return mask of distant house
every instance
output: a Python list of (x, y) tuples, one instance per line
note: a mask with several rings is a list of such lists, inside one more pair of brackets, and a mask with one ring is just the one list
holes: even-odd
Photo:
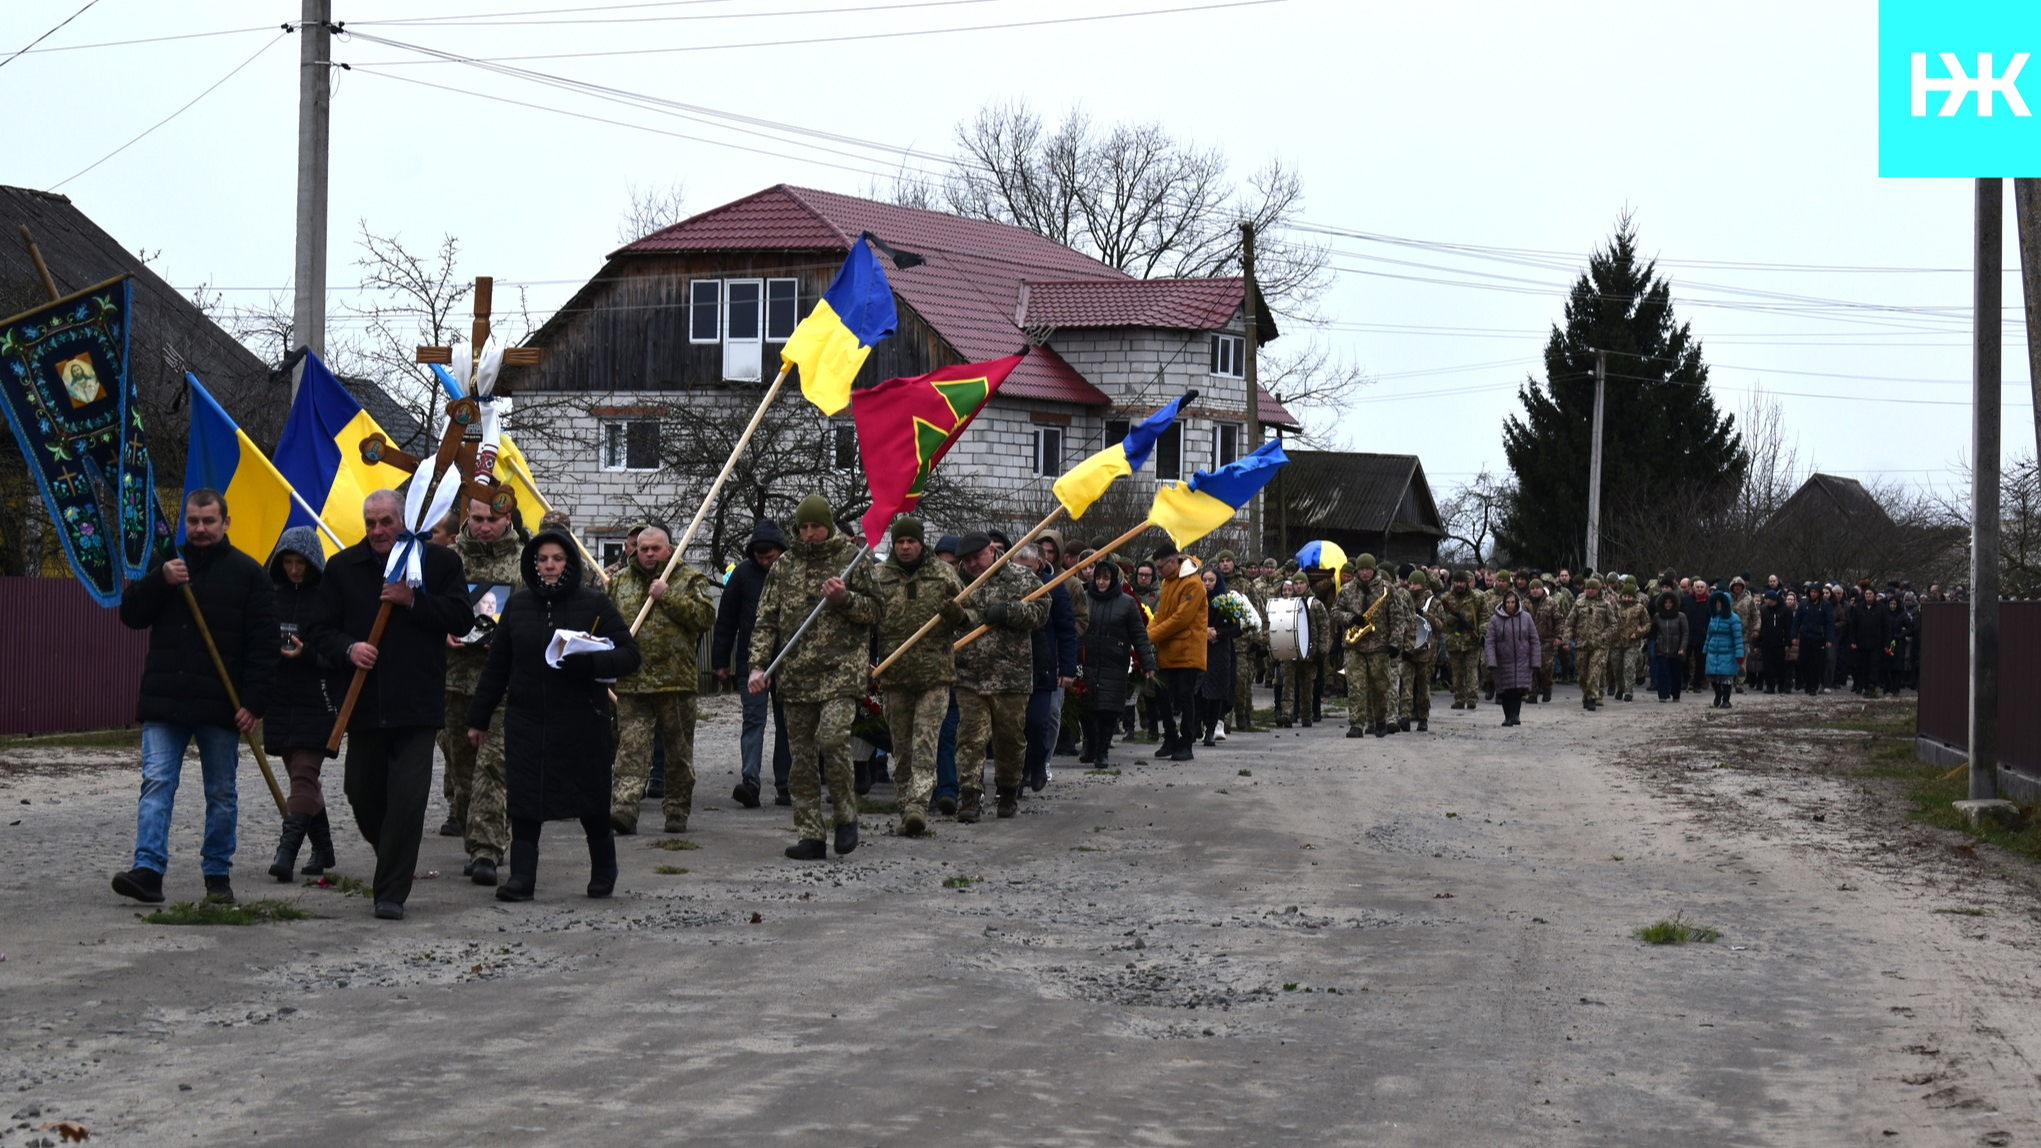
[(1815, 522), (1832, 523), (1839, 518), (1853, 522), (1860, 527), (1888, 528), (1893, 524), (1889, 514), (1861, 482), (1851, 478), (1817, 473), (1812, 475), (1774, 513), (1770, 521), (1773, 525), (1784, 526), (1798, 522), (1804, 526)]
[[(969, 486), (991, 522), (1029, 526), (1053, 505), (1048, 486), (1067, 466), (1124, 434), (1129, 424), (1191, 387), (1201, 392), (1196, 407), (1157, 448), (1148, 474), (1122, 483), (1143, 511), (1155, 479), (1183, 479), (1254, 449), (1246, 439), (1244, 284), (1240, 278), (1140, 280), (1024, 229), (782, 184), (713, 209), (627, 244), (528, 341), (548, 351), (543, 365), (505, 376), (506, 384), (542, 403), (573, 394), (585, 414), (576, 433), (553, 439), (587, 444), (569, 458), (557, 447), (526, 446), (593, 545), (615, 542), (635, 508), (667, 502), (692, 508), (693, 491), (671, 469), (675, 408), (749, 411), (778, 366), (778, 350), (826, 287), (850, 246), (865, 232), (926, 261), (904, 270), (885, 264), (899, 311), (899, 331), (871, 352), (857, 385), (1014, 353), (1032, 336), (1040, 343), (948, 457), (940, 477)], [(812, 451), (848, 473), (858, 466), (849, 412), (830, 420), (811, 411)], [(1295, 418), (1263, 391), (1253, 398), (1270, 433), (1296, 427)], [(760, 501), (783, 515), (807, 490), (788, 488)], [(1259, 342), (1276, 337), (1275, 321), (1264, 306), (1256, 317)]]
[(1270, 488), (1264, 511), (1264, 528), (1279, 541), (1279, 554), (1293, 554), (1310, 540), (1337, 542), (1351, 557), (1366, 552), (1387, 563), (1436, 563), (1445, 528), (1418, 456), (1335, 451), (1288, 450), (1291, 461)]

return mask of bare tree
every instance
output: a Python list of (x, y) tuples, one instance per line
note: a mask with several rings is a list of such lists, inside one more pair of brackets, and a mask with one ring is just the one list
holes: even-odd
[[(1288, 351), (1261, 349), (1257, 384), (1298, 416), (1303, 424), (1295, 437), (1305, 445), (1321, 449), (1337, 449), (1340, 426), (1338, 417), (1348, 409), (1357, 392), (1371, 381), (1357, 364), (1335, 358), (1325, 345), (1314, 340)], [(1316, 416), (1305, 423), (1305, 416)]]
[(640, 188), (634, 184), (628, 187), (629, 204), (618, 223), (617, 236), (619, 242), (628, 244), (681, 221), (687, 217), (684, 184), (677, 179), (668, 183)]
[(1477, 565), (1485, 563), (1495, 556), (1496, 531), (1515, 495), (1515, 487), (1504, 478), (1497, 477), (1484, 468), (1475, 478), (1452, 489), (1437, 505), (1446, 533), (1447, 555)]
[(2003, 595), (2011, 597), (2041, 597), (2041, 467), (2033, 456), (2014, 461), (2004, 472), (2001, 482), (2003, 520), (2001, 530), (2001, 585)]

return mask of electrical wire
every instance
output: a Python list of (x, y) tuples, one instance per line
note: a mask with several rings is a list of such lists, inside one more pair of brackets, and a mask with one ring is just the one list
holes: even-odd
[[(277, 24), (265, 25), (208, 31), (71, 45), (60, 45), (43, 48), (23, 49), (19, 54), (42, 54), (77, 51), (109, 47), (128, 46), (243, 34), (277, 29)], [(289, 27), (295, 29), (296, 25), (294, 21)]]
[(349, 20), (346, 26), (350, 29), (363, 26), (394, 25), (435, 28), (483, 28), (568, 25), (581, 26), (786, 17), (828, 16), (1004, 2), (1000, 0), (906, 0), (897, 3), (770, 11), (743, 11), (654, 16), (636, 16), (599, 19), (521, 20), (496, 18), (493, 14), (431, 18), (406, 18), (387, 20)]
[(85, 5), (31, 42), (23, 48), (16, 51), (0, 61), (0, 68), (3, 68), (20, 56), (32, 50), (43, 41), (73, 21), (96, 4), (99, 0), (88, 0)]
[(279, 33), (238, 65), (179, 108), (118, 147), (72, 175), (50, 186), (49, 190), (54, 191), (88, 173), (179, 116), (236, 75), (278, 42), (288, 33)]

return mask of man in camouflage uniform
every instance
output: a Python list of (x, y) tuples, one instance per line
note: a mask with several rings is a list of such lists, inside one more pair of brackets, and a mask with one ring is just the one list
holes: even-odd
[[(1554, 584), (1548, 593), (1553, 601), (1556, 621), (1562, 638), (1573, 608), (1577, 601), (1576, 587), (1572, 584), (1571, 571), (1562, 567), (1558, 572)], [(1555, 672), (1559, 681), (1572, 682), (1577, 676), (1576, 660), (1570, 647), (1562, 639), (1555, 650)]]
[(1640, 599), (1635, 576), (1624, 575), (1618, 609), (1617, 647), (1620, 652), (1618, 678), (1621, 700), (1631, 702), (1637, 677), (1643, 668), (1644, 643), (1651, 633), (1652, 627), (1649, 611)]
[[(902, 809), (901, 835), (916, 838), (925, 833), (930, 799), (935, 785), (938, 744), (949, 706), (956, 659), (948, 627), (939, 627), (889, 666), (880, 680), (886, 723), (891, 736), (894, 783)], [(879, 648), (893, 651), (938, 613), (953, 626), (966, 617), (956, 600), (964, 586), (954, 567), (927, 556), (923, 524), (916, 518), (902, 516), (892, 525), (890, 554), (874, 575), (880, 601)]]
[(1549, 583), (1542, 579), (1534, 579), (1529, 582), (1528, 600), (1530, 612), (1537, 630), (1539, 642), (1539, 662), (1533, 669), (1533, 687), (1526, 700), (1533, 703), (1550, 702), (1555, 659), (1561, 625), (1556, 605), (1549, 592)]
[[(1023, 775), (1027, 702), (1033, 689), (1033, 632), (1047, 624), (1051, 605), (1048, 595), (1024, 602), (1027, 595), (1042, 588), (1041, 578), (1020, 566), (1007, 562), (967, 598), (958, 630), (967, 632), (985, 624), (990, 632), (955, 653), (956, 696), (960, 712), (957, 756), (961, 794), (956, 820), (967, 824), (979, 821), (984, 787), (983, 765), (988, 742), (992, 748), (999, 818), (1014, 816)], [(959, 542), (959, 573), (966, 582), (979, 578), (998, 557), (987, 532), (971, 532)]]
[[(450, 814), (440, 829), (442, 835), (461, 836), (469, 859), (465, 871), (478, 885), (493, 886), (510, 838), (506, 801), (501, 705), (492, 713), (489, 735), (479, 751), (466, 739), (467, 713), (490, 648), (487, 643), (468, 645), (449, 637), (445, 697), (447, 720), (442, 746), (446, 762), (442, 787)], [(495, 514), (487, 502), (470, 500), (467, 518), (452, 545), (472, 586), (522, 586), (520, 559), (522, 544), (512, 528), (512, 517)]]
[(1451, 591), (1441, 597), (1437, 607), (1443, 623), (1446, 649), (1455, 700), (1451, 708), (1473, 710), (1477, 706), (1479, 674), (1477, 666), (1483, 661), (1483, 622), (1480, 599), (1471, 588), (1471, 574), (1463, 570), (1454, 572)]
[[(832, 799), (835, 849), (840, 856), (857, 847), (858, 810), (849, 751), (850, 727), (869, 680), (871, 633), (879, 612), (876, 584), (869, 564), (860, 558), (858, 545), (836, 528), (826, 499), (818, 493), (801, 501), (796, 514), (796, 541), (771, 567), (762, 590), (751, 637), (748, 690), (757, 695), (776, 684), (786, 720), (791, 761), (790, 788), (798, 840), (785, 854), (796, 860), (819, 860), (827, 854), (820, 791), (825, 780)], [(763, 672), (819, 603), (827, 603), (782, 664), (776, 682)]]
[(1730, 586), (1732, 611), (1740, 620), (1744, 638), (1743, 665), (1744, 671), (1736, 676), (1734, 686), (1735, 693), (1745, 693), (1747, 676), (1756, 674), (1761, 661), (1758, 645), (1760, 606), (1758, 597), (1750, 592), (1746, 577), (1740, 574), (1732, 578)]
[(1279, 663), (1283, 679), (1282, 705), (1278, 714), (1278, 727), (1290, 728), (1294, 721), (1308, 729), (1313, 723), (1313, 703), (1325, 649), (1329, 649), (1332, 638), (1329, 612), (1324, 603), (1311, 593), (1305, 578), (1300, 573), (1285, 583), (1284, 595), (1304, 603), (1307, 652), (1305, 658)]
[(1374, 556), (1363, 554), (1353, 559), (1354, 577), (1338, 594), (1332, 612), (1333, 624), (1343, 632), (1356, 625), (1372, 625), (1372, 630), (1346, 650), (1349, 715), (1348, 738), (1372, 733), (1379, 738), (1388, 732), (1392, 699), (1389, 665), (1409, 644), (1413, 623), (1407, 595), (1379, 573)]
[(1566, 636), (1569, 647), (1575, 651), (1584, 710), (1595, 711), (1601, 698), (1608, 654), (1617, 634), (1618, 618), (1612, 603), (1605, 597), (1601, 579), (1592, 576), (1587, 579), (1581, 599), (1576, 603), (1566, 622)]
[[(1397, 711), (1400, 729), (1408, 731), (1414, 719), (1418, 731), (1428, 731), (1431, 692), (1437, 657), (1434, 639), (1443, 626), (1438, 597), (1432, 591), (1428, 577), (1422, 569), (1412, 568), (1406, 576), (1407, 593), (1412, 603), (1413, 629), (1410, 646), (1404, 654), (1397, 695)], [(1419, 619), (1423, 620), (1425, 633), (1420, 638), (1415, 622)]]
[(703, 574), (682, 563), (672, 584), (660, 576), (674, 550), (666, 528), (655, 524), (640, 530), (634, 554), (610, 582), (608, 592), (623, 617), (634, 620), (648, 599), (654, 604), (635, 636), (641, 652), (641, 669), (618, 680), (613, 688), (618, 700), (618, 744), (613, 781), (611, 824), (617, 834), (636, 833), (640, 803), (647, 790), (655, 730), (664, 746), (663, 830), (668, 833), (687, 832), (695, 780), (693, 752), (701, 638), (716, 624), (716, 609), (705, 593), (709, 583)]

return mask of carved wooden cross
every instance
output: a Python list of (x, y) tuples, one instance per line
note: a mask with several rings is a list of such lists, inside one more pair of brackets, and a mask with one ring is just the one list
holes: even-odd
[[(459, 513), (464, 518), (468, 499), (489, 503), (496, 514), (513, 514), (517, 504), (514, 491), (477, 465), (476, 450), (480, 443), (481, 405), (473, 394), (468, 394), (447, 403), (448, 422), (433, 465), (435, 474), (451, 464), (459, 466), (464, 478)], [(482, 349), (489, 337), (493, 287), (492, 277), (477, 276), (474, 287), (474, 320), (471, 332), (471, 362), (479, 362)], [(384, 462), (415, 474), (422, 464), (421, 460), (393, 447), (382, 435), (372, 435), (361, 443), (363, 458), (370, 463)], [(544, 361), (542, 348), (521, 347), (505, 349), (502, 362), (506, 366), (533, 366)], [(416, 363), (448, 365), (454, 361), (452, 346), (418, 346), (415, 353)], [(469, 387), (473, 380), (461, 379), (462, 387)], [(497, 393), (505, 391), (499, 382)]]

